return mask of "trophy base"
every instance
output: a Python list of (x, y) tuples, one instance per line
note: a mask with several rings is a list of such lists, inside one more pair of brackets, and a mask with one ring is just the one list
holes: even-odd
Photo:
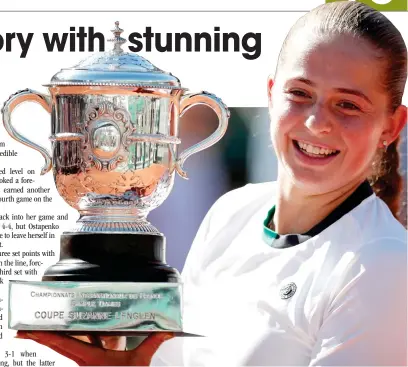
[(37, 282), (9, 281), (9, 328), (20, 330), (42, 330), (65, 331), (71, 334), (107, 333), (111, 335), (143, 335), (147, 333), (168, 331), (183, 334), (182, 327), (182, 287), (179, 272), (166, 264), (164, 260), (165, 248), (164, 236), (152, 235), (91, 233), (64, 233), (61, 237), (60, 261), (47, 269), (41, 281)]
[(161, 331), (182, 332), (181, 293), (182, 285), (177, 283), (89, 282), (70, 282), (64, 281), (54, 282), (33, 282), (9, 281), (9, 328), (19, 330), (47, 330), (86, 333), (91, 331), (98, 332), (121, 332), (123, 336), (129, 332), (152, 332)]
[(61, 235), (60, 250), (60, 261), (47, 269), (42, 278), (43, 281), (55, 281), (116, 282), (162, 282), (177, 283), (181, 281), (179, 272), (165, 263), (165, 239), (163, 235), (138, 234), (84, 233), (65, 233)]

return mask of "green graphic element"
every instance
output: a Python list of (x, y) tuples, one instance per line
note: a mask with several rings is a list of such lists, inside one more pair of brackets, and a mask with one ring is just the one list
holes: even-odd
[[(408, 0), (357, 0), (362, 3), (366, 4), (377, 10), (382, 11), (408, 11)], [(330, 3), (340, 1), (344, 1), (342, 0), (325, 0), (326, 3)]]

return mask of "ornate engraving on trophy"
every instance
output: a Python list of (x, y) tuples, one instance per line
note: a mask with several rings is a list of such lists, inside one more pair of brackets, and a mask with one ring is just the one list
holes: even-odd
[(92, 105), (97, 106), (106, 102), (107, 101), (111, 103), (118, 108), (125, 109), (127, 108), (127, 97), (120, 95), (91, 95), (87, 96), (87, 98), (89, 105)]
[(120, 132), (116, 125), (111, 123), (110, 121), (100, 121), (98, 125), (93, 129), (92, 136), (92, 151), (94, 155), (101, 159), (110, 159), (114, 157), (119, 149), (121, 141), (120, 136)]
[(133, 131), (130, 115), (125, 109), (118, 107), (111, 102), (105, 99), (96, 105), (90, 105), (86, 108), (85, 115), (85, 120), (81, 126), (81, 130), (85, 137), (83, 143), (83, 147), (89, 166), (93, 166), (100, 171), (112, 171), (123, 161), (128, 157), (128, 147), (130, 143), (128, 137)]

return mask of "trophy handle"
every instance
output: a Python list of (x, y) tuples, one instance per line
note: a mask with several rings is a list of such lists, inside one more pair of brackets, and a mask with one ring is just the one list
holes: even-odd
[(186, 111), (195, 105), (204, 105), (209, 107), (217, 114), (219, 121), (218, 127), (211, 135), (200, 142), (184, 150), (179, 156), (176, 162), (175, 169), (181, 177), (186, 179), (188, 178), (186, 173), (183, 169), (183, 165), (187, 158), (194, 154), (203, 150), (217, 143), (225, 134), (228, 124), (230, 113), (226, 105), (222, 101), (222, 100), (213, 94), (203, 91), (204, 92), (182, 96), (180, 106), (180, 117), (182, 117)]
[(19, 142), (31, 148), (40, 152), (45, 159), (45, 163), (41, 171), (41, 175), (43, 175), (49, 171), (52, 167), (52, 161), (49, 152), (44, 148), (31, 141), (22, 135), (12, 126), (11, 119), (11, 115), (14, 109), (21, 103), (29, 101), (37, 102), (49, 113), (51, 113), (51, 98), (48, 96), (38, 92), (29, 89), (25, 89), (17, 92), (10, 96), (6, 102), (5, 102), (1, 111), (3, 116), (3, 124), (10, 136)]

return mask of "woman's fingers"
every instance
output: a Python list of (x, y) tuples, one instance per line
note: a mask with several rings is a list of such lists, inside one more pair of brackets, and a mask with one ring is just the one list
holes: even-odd
[[(129, 365), (136, 366), (149, 366), (152, 358), (155, 353), (162, 343), (174, 337), (174, 334), (169, 332), (157, 332), (149, 335), (139, 346), (132, 350), (128, 352), (130, 358), (128, 361)], [(111, 350), (106, 352), (110, 355)]]
[(101, 342), (102, 347), (109, 350), (124, 351), (126, 348), (126, 337), (124, 336), (115, 336), (101, 335), (103, 336), (99, 336), (99, 338)]
[(174, 337), (174, 334), (170, 332), (157, 332), (149, 335), (135, 350), (138, 350), (140, 353), (149, 354), (153, 355), (164, 341), (168, 340)]
[[(86, 342), (58, 333), (52, 332), (32, 331), (28, 332), (18, 331), (16, 338), (31, 339), (54, 350), (58, 353), (74, 361), (81, 366), (91, 365), (100, 366), (104, 365), (117, 366), (135, 365), (146, 366), (150, 365), (152, 357), (163, 342), (174, 337), (174, 334), (167, 332), (159, 332), (151, 334), (136, 348), (131, 351), (121, 351), (105, 349), (100, 348)], [(121, 339), (116, 337), (105, 340), (116, 345)]]

